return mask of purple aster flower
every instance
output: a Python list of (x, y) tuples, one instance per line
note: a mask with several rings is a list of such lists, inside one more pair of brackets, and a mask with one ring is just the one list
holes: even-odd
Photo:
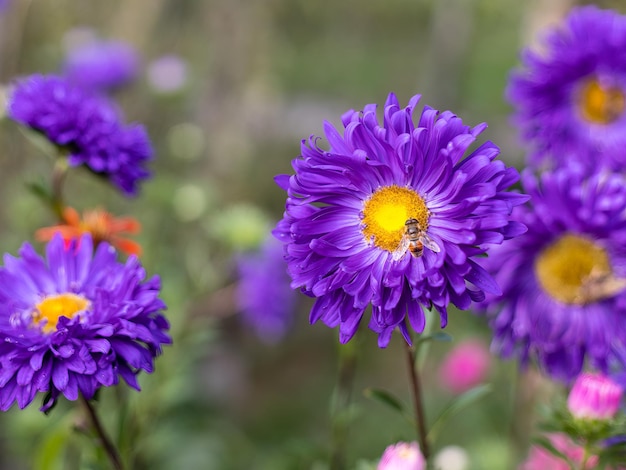
[(293, 161), (295, 176), (279, 175), (276, 182), (288, 193), (285, 215), (274, 234), (286, 244), (286, 257), (293, 287), (317, 299), (309, 317), (312, 323), (321, 320), (330, 327), (340, 326), (340, 342), (347, 342), (353, 336), (368, 305), (373, 305), (369, 327), (379, 335), (379, 346), (386, 347), (394, 329), (398, 328), (410, 343), (408, 324), (417, 332), (423, 332), (425, 319), (422, 309), (434, 307), (440, 314), (442, 328), (447, 324), (447, 307), (450, 302), (463, 310), (484, 298), (484, 292), (500, 294), (498, 286), (474, 258), (484, 253), (488, 245), (497, 244), (524, 231), (523, 225), (509, 220), (512, 208), (528, 198), (505, 190), (519, 179), (518, 171), (495, 159), (500, 150), (489, 141), (463, 159), (468, 148), (485, 128), (485, 123), (471, 129), (450, 111), (441, 112), (425, 106), (415, 126), (411, 117), (420, 97), (413, 97), (406, 108), (400, 108), (396, 95), (390, 94), (385, 104), (383, 125), (378, 124), (375, 105), (367, 105), (362, 112), (349, 111), (341, 117), (345, 128), (342, 136), (328, 121), (323, 127), (331, 149), (324, 150), (317, 146), (318, 139), (313, 136), (302, 142), (302, 157)]
[(508, 243), (490, 250), (485, 266), (494, 276), (504, 292), (501, 298), (490, 298), (482, 305), (492, 317), (491, 325), (494, 331), (494, 347), (506, 357), (516, 354), (524, 365), (532, 356), (552, 377), (566, 381), (573, 380), (581, 371), (586, 359), (590, 366), (607, 373), (615, 359), (626, 363), (626, 219), (626, 187), (623, 176), (607, 172), (589, 174), (579, 168), (565, 167), (544, 174), (538, 179), (528, 170), (522, 177), (524, 187), (531, 196), (531, 203), (514, 211), (514, 218), (528, 227), (527, 233)]
[(129, 44), (119, 41), (107, 41), (97, 40), (71, 48), (63, 66), (63, 75), (72, 83), (96, 91), (108, 91), (125, 85), (134, 80), (138, 74), (139, 64), (139, 58), (135, 50)]
[(622, 167), (626, 162), (626, 155), (623, 151), (626, 141), (626, 16), (607, 10), (601, 10), (594, 6), (575, 8), (559, 28), (550, 31), (545, 40), (545, 51), (537, 52), (526, 50), (522, 56), (524, 68), (513, 73), (507, 91), (508, 98), (516, 109), (516, 121), (523, 135), (535, 148), (530, 161), (534, 165), (545, 164), (555, 166), (573, 159), (579, 159), (583, 165), (595, 167), (599, 158), (612, 168)]
[(94, 253), (92, 239), (88, 235), (66, 247), (61, 236), (57, 236), (47, 245), (45, 261), (27, 242), (21, 247), (19, 259), (5, 254), (4, 267), (0, 267), (0, 334), (3, 338), (0, 348), (0, 410), (8, 410), (15, 400), (21, 409), (33, 401), (37, 392), (48, 392), (42, 411), (49, 409), (61, 394), (70, 400), (76, 400), (80, 393), (89, 400), (100, 387), (117, 385), (120, 376), (132, 387), (139, 390), (136, 376), (140, 370), (153, 372), (153, 359), (161, 353), (161, 345), (172, 343), (166, 332), (170, 327), (161, 312), (166, 306), (159, 298), (160, 282), (157, 276), (145, 281), (145, 271), (135, 256), (130, 256), (125, 264), (118, 263), (114, 249), (108, 243), (100, 243)]
[(240, 256), (238, 260), (239, 281), (236, 299), (241, 310), (245, 323), (251, 326), (262, 340), (273, 343), (281, 339), (292, 325), (293, 313), (296, 301), (296, 294), (290, 287), (290, 281), (283, 256), (283, 245), (273, 237), (266, 240), (258, 253), (250, 253)]
[(121, 122), (118, 112), (112, 103), (99, 96), (94, 95), (82, 88), (71, 84), (64, 78), (53, 76), (32, 75), (18, 82), (9, 99), (8, 114), (16, 121), (42, 133), (53, 143), (69, 152), (69, 163), (73, 166), (85, 165), (92, 171), (107, 178), (129, 196), (138, 192), (138, 182), (151, 174), (143, 166), (153, 158), (151, 144), (143, 126), (135, 124), (126, 126)]

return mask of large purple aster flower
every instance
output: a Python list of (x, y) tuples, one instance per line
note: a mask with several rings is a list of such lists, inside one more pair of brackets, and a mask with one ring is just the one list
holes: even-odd
[(505, 356), (518, 355), (523, 365), (532, 357), (553, 377), (566, 381), (577, 377), (587, 359), (591, 367), (608, 372), (615, 359), (626, 359), (626, 204), (626, 185), (623, 177), (609, 172), (587, 175), (580, 169), (566, 167), (542, 175), (538, 181), (530, 171), (523, 175), (524, 188), (531, 194), (531, 204), (514, 210), (514, 218), (529, 227), (527, 233), (508, 243), (489, 251), (486, 267), (493, 274), (503, 291), (503, 297), (489, 299), (483, 306), (491, 316), (494, 333), (494, 347)]
[(157, 276), (145, 281), (145, 272), (137, 258), (131, 255), (125, 264), (117, 262), (115, 250), (106, 243), (101, 243), (93, 254), (92, 240), (88, 235), (66, 247), (62, 238), (58, 235), (46, 247), (46, 261), (27, 242), (21, 247), (19, 259), (6, 254), (0, 271), (0, 409), (8, 410), (15, 400), (21, 409), (30, 404), (38, 392), (48, 392), (42, 411), (49, 409), (61, 394), (70, 400), (76, 400), (80, 393), (89, 400), (101, 386), (117, 385), (120, 376), (132, 387), (140, 390), (135, 375), (141, 370), (153, 372), (153, 359), (161, 352), (161, 345), (172, 343), (166, 332), (170, 327), (161, 312), (166, 306), (159, 298), (160, 282)]
[(125, 85), (137, 77), (139, 65), (139, 59), (137, 53), (129, 44), (119, 41), (108, 41), (96, 40), (73, 48), (68, 52), (63, 68), (63, 72), (70, 82), (95, 91), (108, 91)]
[(257, 253), (250, 253), (240, 256), (238, 260), (239, 282), (237, 290), (237, 302), (241, 310), (244, 321), (254, 329), (259, 337), (266, 342), (273, 343), (281, 339), (293, 323), (293, 316), (296, 299), (295, 293), (290, 287), (290, 281), (283, 256), (283, 244), (274, 238), (268, 238)]
[(342, 136), (329, 122), (323, 126), (331, 149), (320, 149), (314, 136), (302, 143), (302, 156), (292, 162), (296, 174), (277, 176), (277, 182), (288, 194), (285, 215), (274, 233), (286, 244), (286, 257), (293, 287), (317, 299), (310, 315), (311, 323), (320, 320), (332, 327), (339, 325), (341, 342), (347, 342), (353, 336), (368, 305), (373, 306), (369, 327), (379, 334), (379, 346), (386, 347), (394, 329), (399, 328), (409, 342), (408, 322), (416, 332), (423, 331), (425, 319), (422, 309), (433, 306), (440, 313), (442, 328), (447, 322), (447, 307), (450, 302), (462, 309), (484, 298), (484, 291), (497, 294), (501, 290), (474, 258), (485, 252), (487, 245), (497, 244), (524, 231), (522, 224), (508, 221), (512, 208), (526, 200), (526, 196), (505, 192), (519, 177), (516, 170), (495, 159), (500, 150), (489, 141), (464, 158), (466, 150), (487, 125), (469, 128), (454, 114), (425, 107), (416, 126), (411, 119), (420, 98), (414, 96), (402, 110), (395, 95), (390, 94), (385, 104), (383, 125), (378, 124), (375, 105), (367, 105), (362, 112), (349, 111), (341, 117), (345, 128)]
[(108, 101), (68, 82), (65, 78), (54, 76), (32, 75), (18, 82), (9, 99), (8, 113), (11, 118), (44, 134), (49, 140), (69, 153), (69, 162), (72, 166), (85, 165), (92, 171), (107, 178), (128, 195), (137, 194), (139, 181), (150, 176), (144, 165), (153, 158), (151, 144), (143, 126), (134, 124), (127, 126), (121, 122), (117, 109)]
[(577, 159), (587, 166), (596, 166), (599, 160), (613, 168), (626, 165), (626, 154), (623, 150), (626, 140), (626, 17), (614, 12), (590, 6), (574, 9), (559, 28), (552, 30), (545, 39), (545, 51), (537, 52), (526, 50), (522, 56), (524, 68), (513, 72), (507, 92), (508, 98), (516, 108), (516, 121), (522, 132), (522, 136), (535, 147), (530, 162), (535, 165), (558, 165), (572, 159)]

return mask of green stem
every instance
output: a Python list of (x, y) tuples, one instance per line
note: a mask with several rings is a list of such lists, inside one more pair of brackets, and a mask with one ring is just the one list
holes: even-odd
[(408, 368), (409, 372), (410, 386), (414, 407), (416, 428), (422, 454), (427, 463), (430, 456), (430, 447), (428, 441), (427, 435), (425, 414), (423, 404), (423, 399), (420, 379), (416, 367), (415, 362), (416, 352), (414, 347), (406, 343), (406, 355)]
[(353, 338), (351, 342), (339, 346), (339, 365), (337, 385), (334, 395), (332, 414), (332, 443), (330, 463), (330, 470), (343, 470), (347, 468), (346, 458), (345, 454), (350, 422), (349, 409), (351, 402), (357, 359), (357, 347), (356, 343), (357, 339)]
[(67, 172), (69, 167), (67, 158), (64, 156), (59, 156), (55, 161), (55, 162), (52, 174), (52, 184), (51, 207), (54, 213), (60, 221), (63, 221), (63, 211), (64, 207), (63, 196), (63, 186)]
[(581, 463), (580, 470), (584, 470), (586, 469), (588, 460), (590, 456), (589, 448), (589, 444), (587, 442), (584, 447), (584, 451), (583, 456)]
[(90, 419), (91, 423), (112, 466), (116, 470), (123, 470), (124, 468), (119, 453), (106, 433), (94, 408), (89, 401), (81, 395), (80, 399)]

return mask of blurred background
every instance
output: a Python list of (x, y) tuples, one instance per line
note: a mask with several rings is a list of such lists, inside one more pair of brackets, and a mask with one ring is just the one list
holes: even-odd
[[(321, 134), (325, 118), (338, 126), (342, 112), (372, 103), (382, 105), (389, 91), (396, 92), (403, 106), (413, 94), (422, 93), (422, 104), (452, 110), (471, 126), (487, 120), (490, 128), (481, 136), (500, 145), (504, 161), (520, 167), (523, 157), (503, 94), (509, 70), (517, 64), (520, 47), (536, 42), (545, 26), (556, 23), (574, 4), (591, 3), (568, 0), (130, 0), (4, 0), (0, 2), (0, 84), (9, 85), (15, 78), (34, 73), (58, 73), (75, 48), (99, 39), (123, 41), (137, 53), (134, 76), (112, 93), (127, 121), (145, 124), (154, 146), (153, 179), (142, 185), (140, 196), (129, 200), (82, 169), (71, 170), (66, 186), (67, 202), (80, 210), (101, 205), (117, 215), (132, 215), (141, 222), (142, 260), (149, 274), (160, 274), (174, 342), (157, 361), (155, 374), (141, 376), (142, 393), (118, 387), (99, 396), (107, 428), (137, 469), (327, 469), (333, 447), (333, 409), (340, 351), (337, 332), (320, 324), (308, 325), (309, 299), (299, 298), (289, 330), (283, 337), (262, 337), (241, 316), (236, 260), (251, 256), (282, 214), (286, 195), (272, 182), (276, 174), (291, 172), (290, 161), (299, 155), (300, 139)], [(490, 358), (482, 379), (493, 386), (489, 395), (456, 415), (440, 429), (434, 452), (451, 445), (463, 447), (472, 470), (511, 470), (525, 457), (539, 397), (548, 397), (554, 388), (531, 370), (519, 374), (517, 364)], [(388, 349), (379, 350), (376, 336), (364, 326), (351, 346), (355, 356), (351, 402), (343, 417), (349, 425), (343, 456), (346, 468), (368, 468), (392, 442), (415, 439), (414, 430), (398, 413), (365, 396), (368, 388), (384, 388), (410, 403), (403, 343), (397, 334)], [(37, 400), (27, 410), (14, 409), (0, 416), (0, 469), (88, 468), (90, 439), (81, 432), (84, 417), (64, 399), (48, 417), (39, 412)], [(40, 227), (55, 224), (54, 216), (25, 185), (48, 180), (53, 162), (45, 145), (34, 145), (14, 121), (0, 120), (0, 251), (12, 253)], [(488, 348), (490, 338), (486, 321), (467, 312), (451, 312), (447, 331), (453, 341), (431, 343), (424, 369), (426, 412), (432, 420), (458, 392), (441, 377), (448, 353), (469, 338)], [(626, 11), (621, 0), (592, 2)]]

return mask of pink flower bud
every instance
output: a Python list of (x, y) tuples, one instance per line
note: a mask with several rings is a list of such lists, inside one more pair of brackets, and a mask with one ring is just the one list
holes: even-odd
[(400, 442), (390, 446), (388, 446), (385, 450), (377, 467), (377, 470), (425, 470), (425, 462), (418, 445), (416, 442), (407, 443), (405, 442)]
[(613, 418), (619, 408), (622, 397), (623, 391), (621, 387), (609, 378), (599, 373), (582, 373), (577, 378), (569, 394), (567, 403), (569, 410), (574, 417), (581, 419), (590, 419), (607, 420)]
[(456, 394), (462, 393), (468, 390), (484, 381), (489, 370), (491, 358), (487, 348), (483, 343), (475, 340), (468, 340), (458, 344), (455, 348), (453, 348), (445, 358), (441, 366), (439, 373), (439, 377), (442, 387)]

